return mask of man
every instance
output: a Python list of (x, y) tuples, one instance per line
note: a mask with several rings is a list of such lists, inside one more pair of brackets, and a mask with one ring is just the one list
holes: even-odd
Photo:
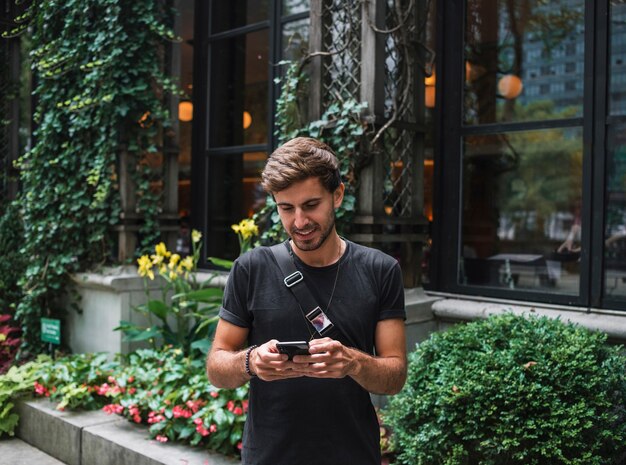
[[(308, 320), (296, 297), (283, 282), (284, 277), (270, 248), (259, 247), (242, 256), (235, 262), (228, 281), (213, 345), (207, 360), (207, 375), (216, 387), (235, 388), (250, 381), (249, 411), (243, 438), (242, 460), (245, 465), (380, 465), (379, 428), (369, 393), (394, 394), (402, 388), (406, 378), (406, 357), (404, 323), (404, 295), (399, 265), (394, 259), (379, 251), (358, 245), (340, 237), (335, 229), (335, 211), (342, 203), (345, 186), (341, 183), (338, 160), (327, 145), (311, 138), (296, 138), (279, 147), (271, 156), (262, 175), (263, 186), (275, 199), (282, 224), (291, 239), (279, 247), (288, 247), (293, 261), (326, 318), (337, 328), (333, 338), (320, 336), (318, 320)], [(295, 355), (291, 361), (276, 348), (277, 341), (309, 340), (309, 355)]]

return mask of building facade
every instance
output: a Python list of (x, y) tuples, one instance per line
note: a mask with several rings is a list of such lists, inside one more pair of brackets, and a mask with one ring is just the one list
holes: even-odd
[(174, 46), (174, 71), (188, 95), (178, 103), (178, 209), (182, 224), (180, 242), (190, 225), (203, 232), (206, 242), (205, 256), (236, 257), (239, 245), (229, 226), (260, 210), (265, 201), (259, 182), (264, 162), (277, 144), (277, 105), (287, 60), (301, 62), (307, 81), (298, 107), (304, 122), (319, 120), (330, 108), (352, 100), (367, 103), (361, 115), (365, 130), (354, 186), (358, 201), (347, 237), (380, 248), (401, 260), (407, 289), (420, 289), (415, 301), (426, 302), (433, 321), (466, 320), (509, 309), (559, 315), (605, 331), (615, 340), (626, 340), (626, 114), (626, 6), (619, 0), (506, 1), (502, 0), (261, 0), (206, 1), (176, 0), (178, 30), (184, 41)]

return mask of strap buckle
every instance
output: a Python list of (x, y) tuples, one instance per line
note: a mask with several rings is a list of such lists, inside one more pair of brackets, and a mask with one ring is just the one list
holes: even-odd
[(304, 277), (300, 271), (295, 271), (295, 272), (291, 274), (284, 278), (284, 284), (289, 288), (302, 281)]

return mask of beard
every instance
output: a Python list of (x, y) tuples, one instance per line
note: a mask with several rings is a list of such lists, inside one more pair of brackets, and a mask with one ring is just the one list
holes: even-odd
[[(307, 227), (302, 229), (292, 228), (289, 233), (289, 235), (292, 240), (294, 245), (301, 251), (311, 251), (319, 249), (329, 237), (335, 226), (335, 212), (333, 208), (324, 227), (318, 223), (310, 223)], [(312, 231), (321, 231), (321, 232), (317, 239), (313, 238), (308, 240), (303, 240), (297, 239), (296, 233), (307, 233)]]

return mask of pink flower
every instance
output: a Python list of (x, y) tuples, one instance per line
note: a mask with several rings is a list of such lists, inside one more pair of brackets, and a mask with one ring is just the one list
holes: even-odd
[(249, 401), (247, 400), (243, 400), (242, 403), (243, 408), (244, 412), (247, 412), (248, 410)]
[(207, 429), (202, 426), (197, 426), (196, 430), (200, 435), (204, 437), (209, 435), (210, 433)]
[(107, 394), (110, 389), (109, 385), (107, 383), (103, 383), (101, 386), (97, 387), (96, 388), (96, 393), (103, 396)]
[(136, 388), (133, 387), (128, 389), (128, 393), (131, 395), (134, 395), (136, 392)]
[(238, 450), (242, 450), (242, 442), (240, 442), (237, 444), (237, 448)]
[(135, 379), (134, 376), (130, 376), (128, 379), (128, 383), (133, 383)]
[(216, 398), (220, 395), (219, 394), (217, 391), (211, 391), (210, 394), (211, 397)]
[(147, 421), (149, 424), (153, 424), (158, 423), (165, 420), (165, 417), (158, 412), (152, 411), (153, 412), (149, 412)]
[(139, 415), (134, 415), (133, 417), (133, 421), (136, 423), (141, 423), (141, 416)]
[(242, 408), (240, 407), (236, 407), (235, 409), (234, 407), (233, 413), (238, 416), (240, 416), (244, 413)]
[(158, 435), (154, 438), (159, 442), (164, 443), (168, 441), (168, 438), (162, 435)]
[(233, 401), (231, 400), (232, 401), (228, 401), (227, 405), (227, 409), (232, 412), (234, 408), (234, 404), (235, 405)]
[(203, 420), (200, 418), (195, 418), (193, 421), (194, 424), (199, 425), (203, 425)]
[(172, 409), (172, 413), (175, 419), (176, 418), (181, 418), (179, 417), (185, 418), (189, 418), (194, 414), (189, 410), (185, 409), (181, 406), (177, 405)]
[(107, 381), (112, 384), (116, 384), (116, 381), (114, 377), (112, 376), (108, 376)]
[(106, 405), (101, 409), (108, 414), (120, 414), (123, 412), (124, 408), (122, 405), (118, 404), (108, 404), (110, 405)]
[(209, 430), (211, 433), (215, 433), (217, 430), (217, 425), (215, 424), (211, 424), (209, 428)]
[(47, 397), (49, 396), (49, 392), (47, 388), (41, 384), (37, 382), (35, 382), (34, 385), (34, 387), (36, 394), (41, 395), (43, 395)]

